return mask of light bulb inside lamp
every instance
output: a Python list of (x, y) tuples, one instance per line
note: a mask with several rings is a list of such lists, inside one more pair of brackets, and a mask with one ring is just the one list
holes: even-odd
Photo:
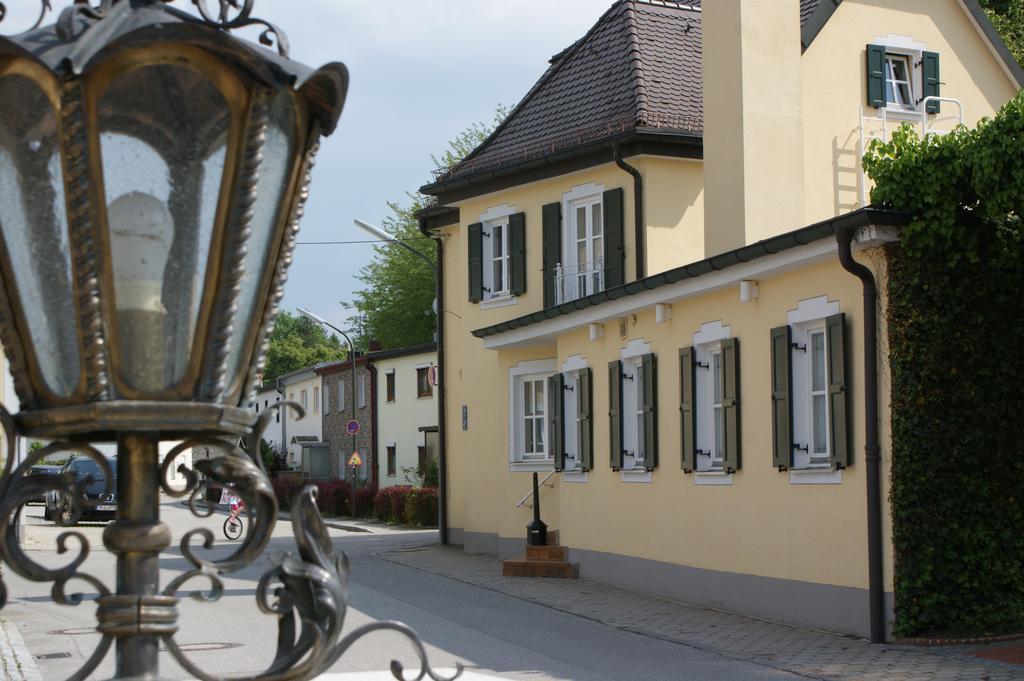
[(121, 196), (111, 203), (108, 210), (108, 219), (111, 238), (111, 252), (115, 277), (117, 308), (121, 310), (131, 310), (165, 314), (166, 310), (162, 302), (162, 291), (164, 276), (174, 236), (174, 221), (165, 204), (151, 195), (139, 192), (131, 192)]
[(122, 351), (122, 372), (128, 382), (137, 389), (151, 391), (166, 389), (172, 381), (172, 352), (168, 343), (167, 330), (168, 312), (162, 301), (165, 273), (174, 237), (174, 220), (164, 203), (149, 194), (132, 192), (121, 196), (111, 203), (108, 209), (108, 219), (118, 325), (119, 345)]

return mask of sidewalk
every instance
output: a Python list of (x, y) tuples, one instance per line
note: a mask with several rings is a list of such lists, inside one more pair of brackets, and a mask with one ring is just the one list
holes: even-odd
[(41, 681), (42, 677), (39, 672), (34, 658), (27, 648), (15, 623), (7, 619), (0, 619), (0, 678), (12, 681)]
[(989, 653), (1001, 646), (973, 647), (923, 647), (870, 644), (864, 640), (767, 622), (584, 580), (502, 577), (500, 562), (492, 556), (466, 554), (460, 549), (434, 545), (380, 554), (383, 559), (492, 590), (624, 630), (815, 679), (870, 681), (1019, 681), (1024, 678), (1024, 667), (975, 657), (973, 651)]

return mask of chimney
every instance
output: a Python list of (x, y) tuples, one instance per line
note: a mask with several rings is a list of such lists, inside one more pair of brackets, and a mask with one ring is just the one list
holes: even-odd
[(368, 342), (368, 352), (378, 352), (382, 350), (382, 345), (379, 340), (373, 339)]
[(800, 12), (800, 0), (715, 0), (702, 4), (704, 117), (705, 255), (711, 256), (804, 226), (804, 196)]

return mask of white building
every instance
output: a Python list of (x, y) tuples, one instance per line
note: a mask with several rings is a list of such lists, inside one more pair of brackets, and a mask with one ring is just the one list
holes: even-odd
[[(277, 403), (281, 401), (281, 394), (273, 383), (263, 386), (257, 393), (250, 407), (255, 413), (260, 414)], [(263, 434), (263, 439), (275, 449), (281, 449), (283, 439), (282, 428), (282, 415), (279, 410)]]
[(416, 469), (428, 460), (437, 460), (438, 424), (438, 409), (434, 377), (436, 373), (437, 358), (436, 345), (430, 344), (371, 353), (369, 358), (375, 369), (377, 384), (377, 454), (379, 487), (411, 484), (404, 471)]
[(305, 414), (301, 419), (289, 410), (282, 410), (280, 436), (287, 443), (288, 463), (290, 467), (299, 468), (303, 466), (303, 447), (323, 443), (322, 415), (324, 410), (322, 383), (322, 379), (316, 370), (335, 363), (325, 362), (295, 371), (278, 378), (277, 382), (284, 394), (286, 400), (297, 403), (303, 407)]

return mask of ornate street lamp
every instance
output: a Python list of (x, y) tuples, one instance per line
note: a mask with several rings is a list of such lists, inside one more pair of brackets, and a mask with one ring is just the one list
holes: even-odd
[[(335, 130), (349, 81), (343, 64), (330, 64), (314, 71), (289, 60), (284, 33), (252, 16), (253, 0), (219, 0), (216, 11), (196, 0), (197, 17), (169, 5), (169, 0), (76, 0), (53, 25), (40, 27), (50, 3), (40, 0), (43, 11), (35, 29), (0, 41), (0, 335), (23, 411), (15, 416), (0, 410), (7, 448), (0, 488), (0, 559), (26, 579), (54, 583), (53, 596), (59, 604), (77, 606), (82, 597), (67, 590), (72, 580), (87, 583), (99, 594), (97, 614), (101, 644), (73, 679), (87, 678), (116, 641), (116, 678), (155, 679), (161, 642), (188, 672), (201, 679), (219, 678), (196, 667), (176, 644), (178, 593), (196, 577), (207, 590), (192, 594), (201, 600), (216, 601), (222, 593), (221, 575), (249, 566), (268, 544), (277, 514), (277, 503), (257, 450), (252, 456), (233, 444), (243, 437), (257, 443), (273, 412), (257, 417), (246, 408), (260, 381), (270, 331), (291, 257), (319, 138)], [(420, 677), (436, 677), (415, 634), (396, 623), (375, 623), (342, 636), (348, 563), (334, 555), (310, 488), (297, 498), (292, 520), (298, 549), (274, 566), (258, 584), (257, 606), (278, 619), (279, 643), (274, 662), (259, 679), (308, 679), (328, 669), (358, 637), (376, 629), (395, 629), (409, 636), (421, 661)], [(30, 466), (58, 452), (80, 452), (94, 459), (112, 480), (110, 465), (92, 443), (117, 441), (118, 514), (103, 534), (105, 547), (117, 555), (117, 584), (109, 586), (79, 570), (90, 549), (84, 535), (66, 531), (57, 541), (61, 552), (79, 542), (79, 554), (62, 569), (47, 568), (30, 559), (17, 542), (17, 514), (26, 501), (55, 489), (78, 511), (87, 503), (83, 482), (66, 475), (24, 477)], [(207, 517), (215, 509), (200, 503), (200, 473), (215, 487), (227, 488), (243, 498), (251, 516), (245, 542), (221, 561), (203, 557), (214, 537), (207, 529), (195, 529), (180, 538), (182, 553), (193, 568), (160, 589), (159, 554), (172, 543), (171, 529), (159, 518), (159, 491), (189, 499), (193, 514)], [(177, 454), (201, 445), (221, 454), (182, 471), (188, 481), (185, 489), (173, 489), (167, 478)], [(13, 444), (16, 434), (53, 440), (15, 468)], [(265, 29), (259, 41), (276, 52), (230, 36), (229, 30), (254, 25)], [(160, 440), (185, 440), (160, 463)], [(8, 595), (0, 583), (0, 606)]]

